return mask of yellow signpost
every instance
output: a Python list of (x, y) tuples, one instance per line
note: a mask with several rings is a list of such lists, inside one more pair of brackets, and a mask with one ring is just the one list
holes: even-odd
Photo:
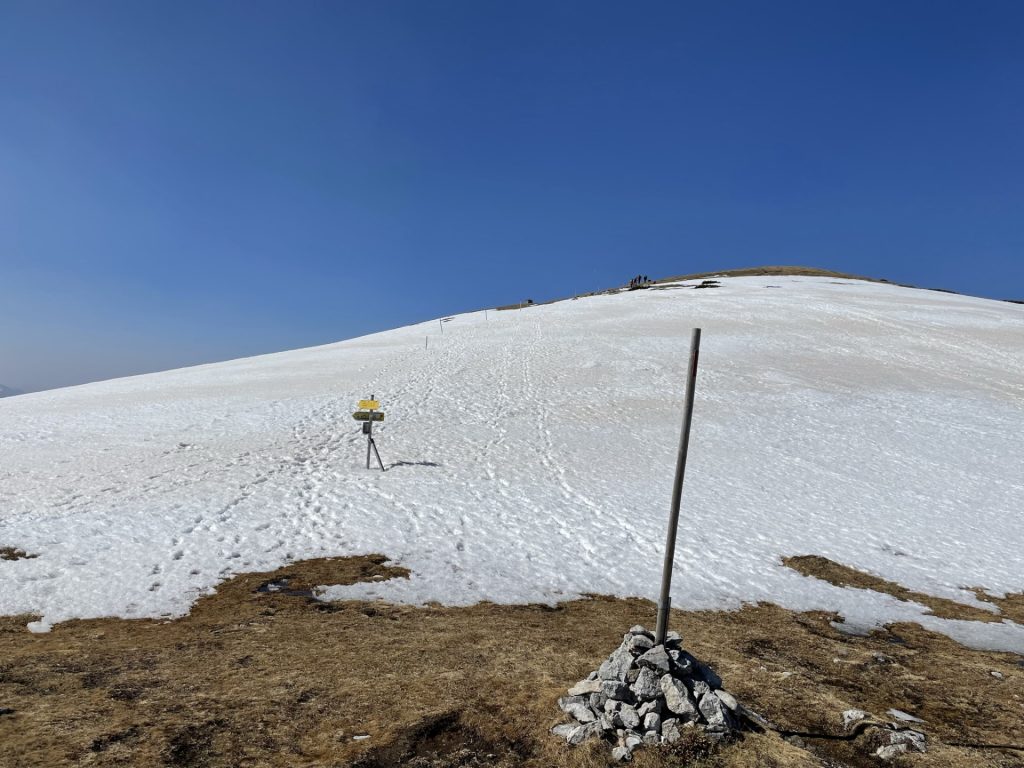
[(369, 400), (360, 400), (357, 406), (361, 409), (370, 410), (376, 410), (380, 408), (380, 402), (375, 400), (371, 399)]

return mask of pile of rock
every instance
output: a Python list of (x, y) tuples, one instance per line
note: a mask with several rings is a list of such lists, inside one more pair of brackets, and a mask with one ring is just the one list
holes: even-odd
[(682, 649), (679, 634), (668, 632), (664, 645), (655, 645), (655, 635), (639, 625), (631, 628), (620, 645), (598, 669), (568, 691), (569, 695), (558, 700), (559, 707), (576, 721), (556, 726), (552, 731), (574, 746), (595, 736), (615, 744), (612, 754), (618, 760), (631, 760), (633, 750), (642, 745), (670, 744), (680, 739), (684, 728), (700, 728), (713, 740), (725, 739), (738, 728), (737, 713), (739, 705), (732, 695), (721, 689), (721, 681), (713, 671)]
[(906, 721), (919, 722), (923, 721), (899, 710), (891, 709), (887, 712), (896, 718), (896, 722), (888, 722), (875, 718), (868, 712), (858, 709), (850, 709), (842, 713), (844, 730), (850, 735), (858, 735), (870, 728), (878, 730), (870, 743), (877, 746), (873, 754), (886, 762), (912, 751), (922, 753), (928, 752), (928, 740), (926, 734), (906, 727)]

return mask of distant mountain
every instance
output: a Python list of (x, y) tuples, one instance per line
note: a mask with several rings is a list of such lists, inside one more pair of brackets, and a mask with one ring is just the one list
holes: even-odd
[(18, 395), (23, 393), (19, 390), (17, 390), (0, 384), (0, 398), (13, 396)]

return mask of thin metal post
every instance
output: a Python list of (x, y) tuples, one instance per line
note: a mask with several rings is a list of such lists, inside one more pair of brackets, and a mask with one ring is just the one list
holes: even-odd
[(371, 444), (373, 448), (373, 451), (375, 455), (379, 465), (382, 472), (386, 471), (376, 446), (375, 441), (371, 440)]
[[(372, 417), (373, 411), (370, 411), (370, 417), (367, 422), (368, 426), (367, 437), (368, 437), (366, 463), (366, 469), (370, 470), (371, 451), (371, 447), (373, 444), (372, 433), (373, 421)], [(370, 400), (374, 400), (375, 396), (371, 393)]]
[(671, 505), (661, 589), (657, 618), (655, 643), (659, 645), (665, 642), (669, 614), (671, 606), (670, 594), (679, 512), (691, 425), (701, 332), (701, 328), (694, 328), (692, 334), (682, 430), (678, 452)]

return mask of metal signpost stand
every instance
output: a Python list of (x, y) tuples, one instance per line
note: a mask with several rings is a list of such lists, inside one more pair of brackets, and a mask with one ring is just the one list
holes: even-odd
[(682, 488), (688, 449), (688, 444), (691, 426), (696, 376), (698, 363), (701, 329), (694, 328), (692, 334), (683, 423), (677, 459), (672, 498), (661, 589), (656, 626), (656, 645), (664, 644), (666, 636), (668, 619), (671, 605), (670, 590)]
[(372, 430), (373, 422), (384, 420), (384, 412), (377, 410), (381, 407), (372, 394), (369, 399), (359, 401), (359, 409), (365, 409), (353, 413), (353, 418), (363, 422), (362, 429), (363, 433), (367, 435), (367, 445), (366, 468), (371, 469), (371, 453), (376, 456), (377, 462), (380, 467), (381, 471), (386, 471), (373, 438)]

